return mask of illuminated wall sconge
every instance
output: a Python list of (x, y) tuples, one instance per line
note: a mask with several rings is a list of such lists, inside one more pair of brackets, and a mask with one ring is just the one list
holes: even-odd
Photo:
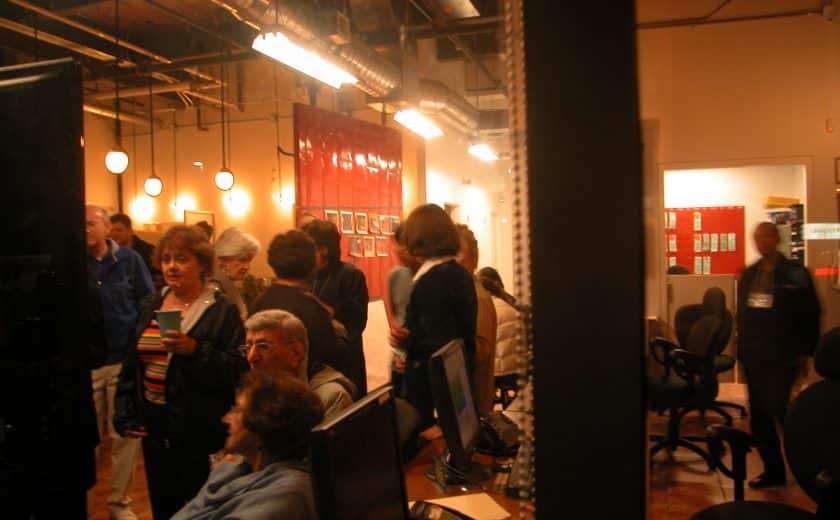
[(183, 214), (185, 210), (197, 210), (197, 204), (194, 198), (190, 195), (186, 194), (181, 195), (178, 195), (177, 199), (173, 202), (170, 205), (176, 218), (183, 219)]
[(163, 185), (162, 181), (157, 175), (153, 173), (144, 182), (144, 190), (146, 194), (152, 197), (157, 197), (161, 194)]
[(239, 189), (231, 189), (231, 190), (222, 195), (222, 201), (229, 214), (236, 217), (244, 216), (249, 211), (251, 202), (249, 194), (243, 190)]
[(124, 173), (128, 167), (129, 161), (128, 155), (122, 147), (116, 146), (107, 153), (105, 157), (105, 162), (106, 168), (110, 173), (118, 175)]
[(144, 195), (139, 195), (134, 200), (129, 203), (129, 210), (133, 219), (137, 222), (144, 223), (151, 222), (155, 212), (156, 205), (154, 199)]

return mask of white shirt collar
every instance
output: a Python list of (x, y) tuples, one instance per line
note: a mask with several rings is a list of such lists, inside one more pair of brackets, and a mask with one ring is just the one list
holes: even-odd
[(415, 283), (424, 275), (430, 270), (436, 266), (455, 259), (455, 256), (446, 256), (442, 257), (429, 258), (425, 261), (418, 270), (415, 274), (412, 280)]

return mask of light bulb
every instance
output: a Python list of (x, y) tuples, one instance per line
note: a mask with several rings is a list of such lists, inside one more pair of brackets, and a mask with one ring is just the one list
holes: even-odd
[(127, 153), (122, 148), (117, 146), (111, 149), (105, 156), (105, 164), (108, 171), (113, 174), (121, 174), (125, 172), (128, 166), (129, 160)]
[(144, 190), (146, 194), (152, 197), (156, 197), (160, 195), (162, 191), (162, 181), (159, 177), (153, 174), (147, 178), (144, 183)]
[(234, 176), (232, 172), (224, 166), (223, 168), (216, 173), (214, 181), (216, 186), (219, 190), (226, 191), (230, 190), (233, 186), (234, 182)]

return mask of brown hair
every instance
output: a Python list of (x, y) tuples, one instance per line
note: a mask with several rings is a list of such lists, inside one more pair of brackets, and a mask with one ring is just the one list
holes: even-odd
[(202, 281), (213, 272), (214, 251), (207, 239), (203, 234), (192, 227), (181, 225), (177, 225), (170, 228), (161, 238), (155, 250), (154, 257), (154, 263), (157, 268), (161, 269), (161, 257), (166, 249), (184, 250), (194, 255), (197, 259), (199, 264), (203, 269), (201, 276)]
[(300, 229), (312, 238), (319, 249), (323, 246), (327, 251), (326, 257), (329, 264), (334, 264), (340, 261), (340, 242), (341, 236), (335, 224), (331, 222), (323, 220), (315, 219), (303, 225)]
[(477, 262), (478, 258), (478, 242), (473, 231), (466, 225), (461, 223), (455, 224), (455, 226), (460, 239), (466, 244), (469, 253)]
[(426, 258), (454, 255), (458, 252), (460, 245), (460, 238), (453, 222), (448, 214), (440, 207), (434, 204), (424, 204), (414, 209), (403, 224), (401, 230), (401, 242), (412, 256)]
[(315, 267), (316, 257), (316, 245), (312, 238), (302, 231), (295, 229), (276, 235), (272, 240), (268, 250), (268, 262), (278, 278), (297, 279), (303, 279), (311, 275)]
[(310, 430), (323, 419), (324, 409), (320, 399), (310, 388), (308, 384), (291, 376), (275, 374), (267, 371), (259, 370), (245, 374), (238, 390), (238, 394), (248, 393), (242, 413), (243, 426), (258, 436), (264, 450), (275, 460), (306, 456)]

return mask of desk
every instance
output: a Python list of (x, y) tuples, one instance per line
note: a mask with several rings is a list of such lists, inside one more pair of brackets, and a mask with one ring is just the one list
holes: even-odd
[[(422, 449), (406, 467), (405, 474), (407, 496), (410, 501), (425, 500), (478, 492), (482, 491), (488, 494), (515, 519), (520, 519), (520, 504), (530, 504), (529, 502), (511, 499), (506, 496), (503, 489), (499, 490), (494, 489), (495, 475), (486, 481), (482, 482), (483, 490), (476, 489), (472, 486), (464, 489), (461, 485), (447, 485), (442, 493), (436, 483), (425, 475), (435, 456), (445, 451), (445, 441), (441, 438), (433, 440)], [(473, 459), (490, 467), (493, 461), (492, 457), (480, 454), (476, 454)], [(529, 509), (525, 517), (531, 519), (535, 517)]]

